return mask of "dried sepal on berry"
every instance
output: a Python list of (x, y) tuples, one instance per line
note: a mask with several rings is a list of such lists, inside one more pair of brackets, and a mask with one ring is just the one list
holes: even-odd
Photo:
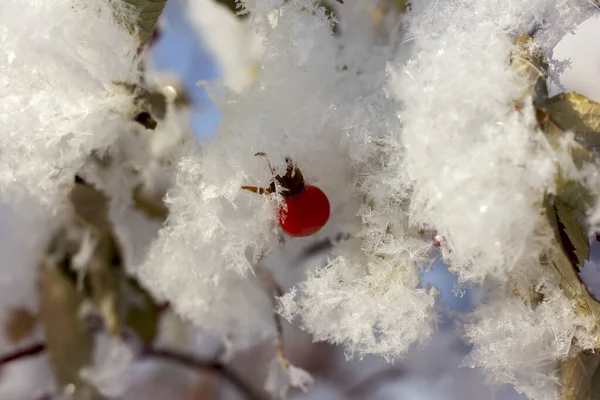
[[(285, 157), (287, 166), (285, 175), (277, 175), (267, 157), (267, 160), (272, 177), (269, 187), (265, 188), (250, 186), (242, 186), (242, 189), (260, 194), (270, 194), (279, 193), (283, 196), (284, 200), (277, 210), (277, 219), (283, 231), (291, 237), (304, 237), (312, 235), (319, 231), (328, 221), (330, 214), (330, 206), (328, 198), (322, 190), (315, 186), (306, 184), (300, 170), (289, 157)], [(260, 152), (254, 155), (266, 157), (266, 153)]]

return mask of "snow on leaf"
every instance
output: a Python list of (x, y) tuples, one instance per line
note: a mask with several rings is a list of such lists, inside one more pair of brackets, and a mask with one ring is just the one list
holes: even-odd
[(547, 78), (548, 64), (546, 61), (540, 45), (531, 35), (520, 35), (514, 40), (515, 48), (511, 53), (511, 67), (519, 78), (524, 79), (526, 84), (518, 100), (522, 100), (526, 97), (533, 96), (533, 102), (537, 109), (545, 109), (545, 105), (548, 97), (548, 88), (546, 82)]
[(584, 96), (574, 92), (562, 93), (549, 99), (547, 107), (552, 120), (560, 126), (564, 131), (572, 131), (575, 135), (576, 139), (580, 141), (584, 147), (591, 151), (595, 151), (600, 150), (600, 104)]
[(123, 3), (131, 5), (134, 10), (135, 10), (137, 18), (136, 23), (137, 28), (136, 33), (140, 44), (145, 43), (150, 38), (166, 4), (167, 0), (121, 0)]

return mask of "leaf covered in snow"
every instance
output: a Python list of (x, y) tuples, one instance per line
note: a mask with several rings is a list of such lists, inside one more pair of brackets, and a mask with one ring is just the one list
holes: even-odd
[(121, 0), (125, 3), (131, 5), (136, 16), (136, 27), (135, 31), (140, 44), (142, 44), (149, 40), (152, 34), (160, 16), (166, 4), (167, 0)]

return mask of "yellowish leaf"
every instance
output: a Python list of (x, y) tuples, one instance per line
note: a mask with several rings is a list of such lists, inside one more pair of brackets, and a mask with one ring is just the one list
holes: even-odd
[(12, 344), (17, 344), (29, 336), (30, 336), (36, 326), (37, 320), (36, 316), (29, 310), (21, 307), (17, 307), (9, 310), (4, 325), (5, 338)]
[(135, 208), (145, 214), (149, 218), (155, 219), (163, 221), (168, 217), (169, 210), (161, 198), (153, 198), (148, 194), (144, 192), (142, 186), (137, 186), (134, 190), (132, 195)]
[(78, 314), (80, 305), (84, 299), (81, 293), (77, 291), (74, 281), (65, 273), (62, 261), (59, 256), (62, 251), (60, 243), (51, 253), (46, 256), (41, 265), (39, 272), (39, 311), (40, 321), (43, 328), (48, 356), (57, 385), (72, 396), (76, 400), (91, 400), (100, 398), (94, 387), (80, 377), (79, 371), (92, 361), (92, 353), (94, 342), (92, 334)]
[(536, 108), (541, 110), (545, 110), (548, 93), (547, 83), (546, 85), (548, 65), (542, 52), (541, 47), (532, 35), (523, 34), (517, 37), (514, 42), (514, 49), (511, 55), (511, 68), (519, 79), (522, 79), (527, 85), (523, 92), (517, 100), (517, 107), (519, 110), (523, 106), (522, 101), (528, 96), (533, 96), (533, 102)]
[(600, 150), (600, 104), (580, 94), (573, 92), (569, 92), (560, 94), (549, 99), (547, 105), (548, 112), (552, 120), (563, 132), (570, 131), (574, 133), (575, 137), (584, 148), (593, 153)]
[(582, 239), (581, 227), (577, 220), (576, 214), (568, 206), (556, 199), (552, 202), (549, 198), (546, 203), (547, 215), (548, 220), (553, 230), (555, 239), (553, 244), (548, 250), (541, 260), (542, 265), (549, 265), (555, 273), (567, 297), (575, 302), (575, 312), (582, 316), (594, 318), (598, 323), (590, 335), (597, 337), (599, 348), (600, 346), (600, 304), (590, 295), (578, 274), (579, 270), (578, 265), (582, 265), (583, 261), (589, 257), (589, 245), (586, 239)]
[(595, 379), (595, 374), (598, 373), (600, 364), (600, 355), (589, 352), (581, 352), (575, 356), (561, 362), (560, 369), (560, 374), (562, 383), (561, 396), (561, 400), (600, 400), (600, 393), (593, 383)]

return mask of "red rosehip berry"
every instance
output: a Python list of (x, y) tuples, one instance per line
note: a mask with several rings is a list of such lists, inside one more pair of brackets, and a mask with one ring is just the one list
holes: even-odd
[[(285, 158), (288, 165), (285, 176), (276, 175), (269, 160), (267, 159), (273, 178), (268, 188), (262, 188), (251, 186), (242, 186), (242, 189), (261, 194), (271, 194), (276, 192), (275, 181), (282, 187), (285, 205), (279, 208), (277, 218), (283, 231), (288, 235), (294, 237), (303, 237), (312, 235), (321, 229), (328, 221), (330, 214), (330, 203), (324, 192), (316, 186), (305, 184), (301, 171), (295, 166), (290, 158)], [(265, 153), (261, 152), (254, 155), (266, 157)]]
[(280, 207), (278, 215), (278, 220), (284, 232), (290, 236), (295, 237), (303, 237), (312, 235), (321, 229), (328, 221), (330, 214), (330, 204), (328, 199), (324, 192), (318, 187), (311, 185), (304, 185), (304, 190), (297, 194), (285, 197), (285, 203), (286, 207)]

